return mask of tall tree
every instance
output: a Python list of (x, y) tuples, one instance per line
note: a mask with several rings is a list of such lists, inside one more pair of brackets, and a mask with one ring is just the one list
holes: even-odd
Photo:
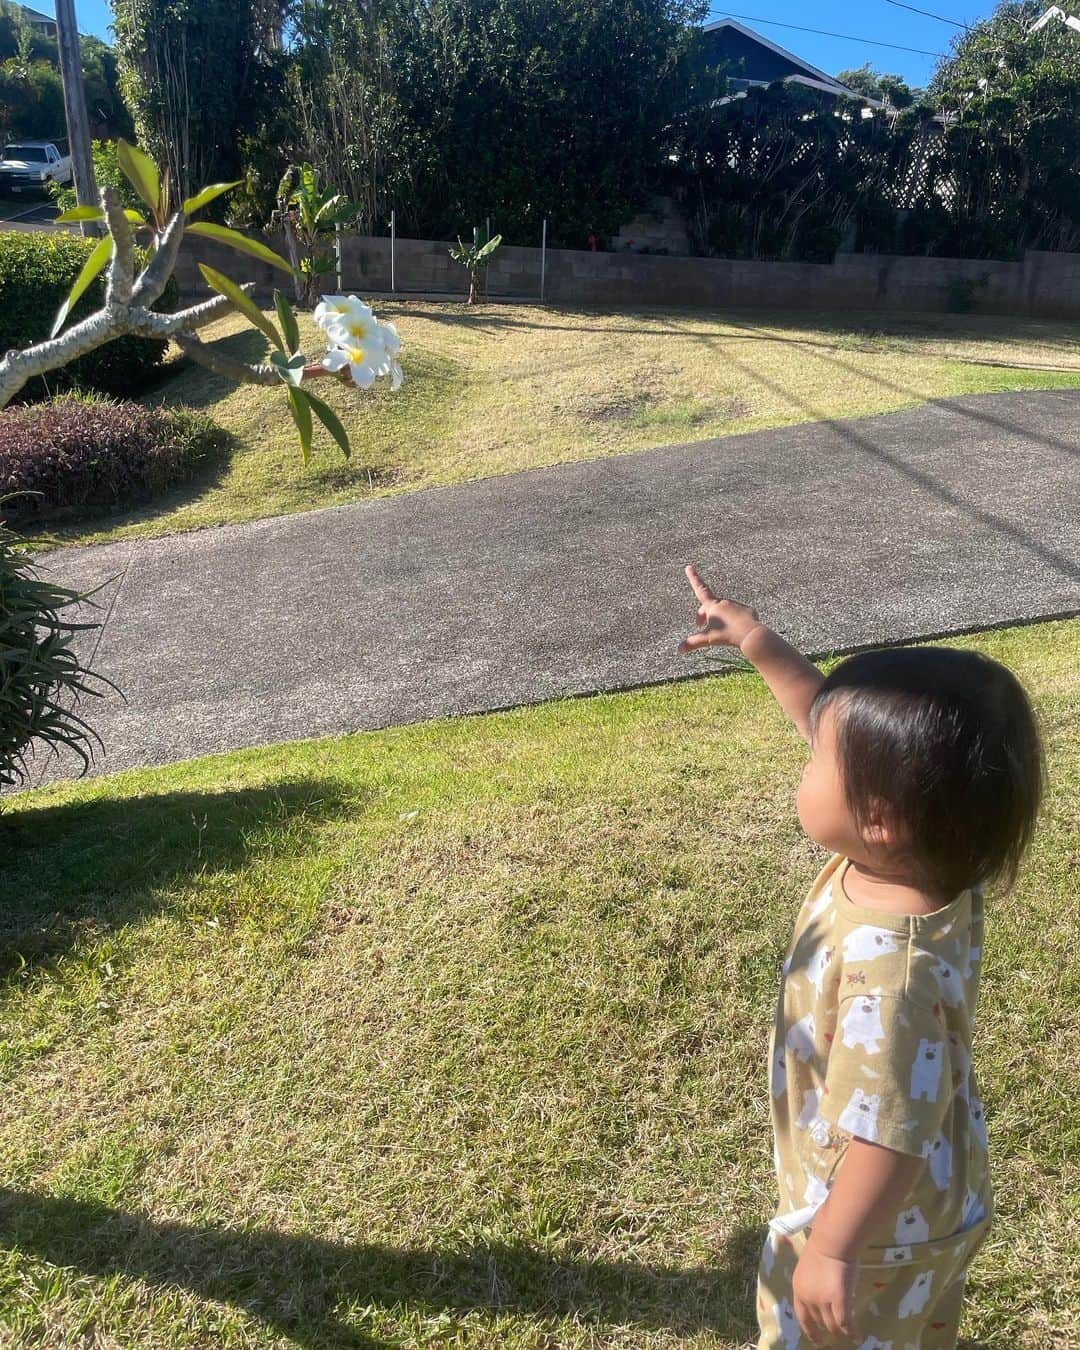
[(139, 140), (154, 159), (165, 166), (174, 191), (186, 196), (194, 183), (238, 175), (238, 140), (249, 113), (254, 70), (261, 54), (277, 41), (278, 15), (262, 0), (112, 0), (123, 93), (132, 110)]
[(1080, 34), (1056, 20), (1032, 31), (1044, 8), (1033, 0), (1002, 4), (992, 17), (957, 38), (953, 52), (937, 70), (930, 91), (947, 120), (942, 149), (954, 187), (948, 211), (958, 247), (976, 256), (1024, 248), (1080, 249)]

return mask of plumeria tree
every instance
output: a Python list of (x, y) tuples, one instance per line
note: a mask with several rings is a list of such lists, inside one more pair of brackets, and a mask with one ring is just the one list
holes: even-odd
[[(94, 248), (57, 315), (49, 338), (22, 350), (10, 350), (0, 362), (0, 409), (32, 378), (49, 372), (123, 335), (172, 339), (189, 358), (236, 382), (284, 386), (289, 411), (297, 427), (305, 463), (310, 456), (314, 418), (319, 420), (346, 456), (350, 454), (349, 438), (337, 414), (308, 387), (317, 378), (334, 378), (367, 390), (379, 378), (387, 378), (394, 390), (401, 386), (400, 340), (394, 325), (378, 320), (370, 308), (355, 296), (328, 296), (316, 312), (316, 323), (329, 348), (312, 360), (301, 349), (299, 326), (291, 305), (280, 291), (274, 291), (276, 321), (259, 309), (251, 297), (249, 285), (240, 285), (207, 264), (198, 264), (215, 297), (170, 314), (153, 312), (173, 271), (184, 235), (222, 243), (291, 275), (291, 265), (264, 244), (228, 227), (191, 218), (239, 183), (214, 183), (170, 210), (168, 183), (149, 156), (122, 140), (117, 143), (117, 161), (146, 208), (144, 212), (124, 207), (114, 187), (102, 187), (103, 207), (79, 206), (57, 217), (62, 222), (100, 221), (107, 231)], [(266, 363), (245, 363), (202, 341), (197, 332), (229, 310), (237, 310), (270, 341), (274, 349)], [(108, 268), (103, 308), (66, 328), (70, 313), (92, 282)], [(148, 235), (151, 257), (144, 268), (136, 274), (136, 238)]]

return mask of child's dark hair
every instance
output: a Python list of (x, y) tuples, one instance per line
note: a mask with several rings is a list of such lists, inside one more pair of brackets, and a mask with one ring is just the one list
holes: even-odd
[(1037, 722), (1026, 692), (1013, 674), (1001, 664), (970, 651), (939, 647), (874, 650), (846, 659), (830, 673), (812, 703), (809, 724), (812, 738), (825, 708), (835, 707), (837, 744), (848, 806), (861, 829), (878, 812), (906, 839), (905, 853), (919, 883), (953, 896), (972, 885), (995, 883), (1008, 890), (1033, 834), (1043, 792), (1043, 757)]

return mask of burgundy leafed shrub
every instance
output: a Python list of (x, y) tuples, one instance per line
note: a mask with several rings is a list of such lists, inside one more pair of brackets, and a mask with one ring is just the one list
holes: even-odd
[(46, 403), (10, 407), (0, 412), (0, 499), (12, 493), (28, 492), (41, 495), (17, 497), (4, 503), (3, 515), (14, 524), (47, 518), (111, 512), (150, 499), (191, 478), (221, 455), (229, 441), (226, 433), (207, 416), (187, 409), (152, 408), (97, 396), (71, 394)]

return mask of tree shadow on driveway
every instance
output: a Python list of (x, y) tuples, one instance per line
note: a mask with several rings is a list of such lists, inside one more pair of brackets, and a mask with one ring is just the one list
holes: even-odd
[[(1076, 560), (1060, 553), (1001, 515), (981, 508), (923, 470), (916, 467), (869, 435), (856, 429), (857, 419), (847, 420), (823, 418), (810, 402), (798, 397), (791, 388), (765, 378), (759, 371), (749, 369), (728, 352), (724, 358), (729, 364), (808, 414), (813, 422), (828, 427), (838, 436), (870, 459), (878, 461), (969, 519), (1006, 538), (1069, 580), (1080, 580), (1080, 567)], [(1039, 444), (1073, 457), (1079, 453), (1077, 447), (1056, 437), (1034, 432), (1029, 428), (980, 409), (973, 409), (954, 400), (943, 400), (940, 405), (955, 414), (1008, 433), (1025, 436)], [(871, 376), (874, 381), (891, 392), (910, 397), (910, 391), (879, 376)], [(863, 374), (836, 357), (815, 353), (819, 359), (853, 374)], [(685, 334), (708, 344), (717, 341), (707, 335), (684, 330)]]

